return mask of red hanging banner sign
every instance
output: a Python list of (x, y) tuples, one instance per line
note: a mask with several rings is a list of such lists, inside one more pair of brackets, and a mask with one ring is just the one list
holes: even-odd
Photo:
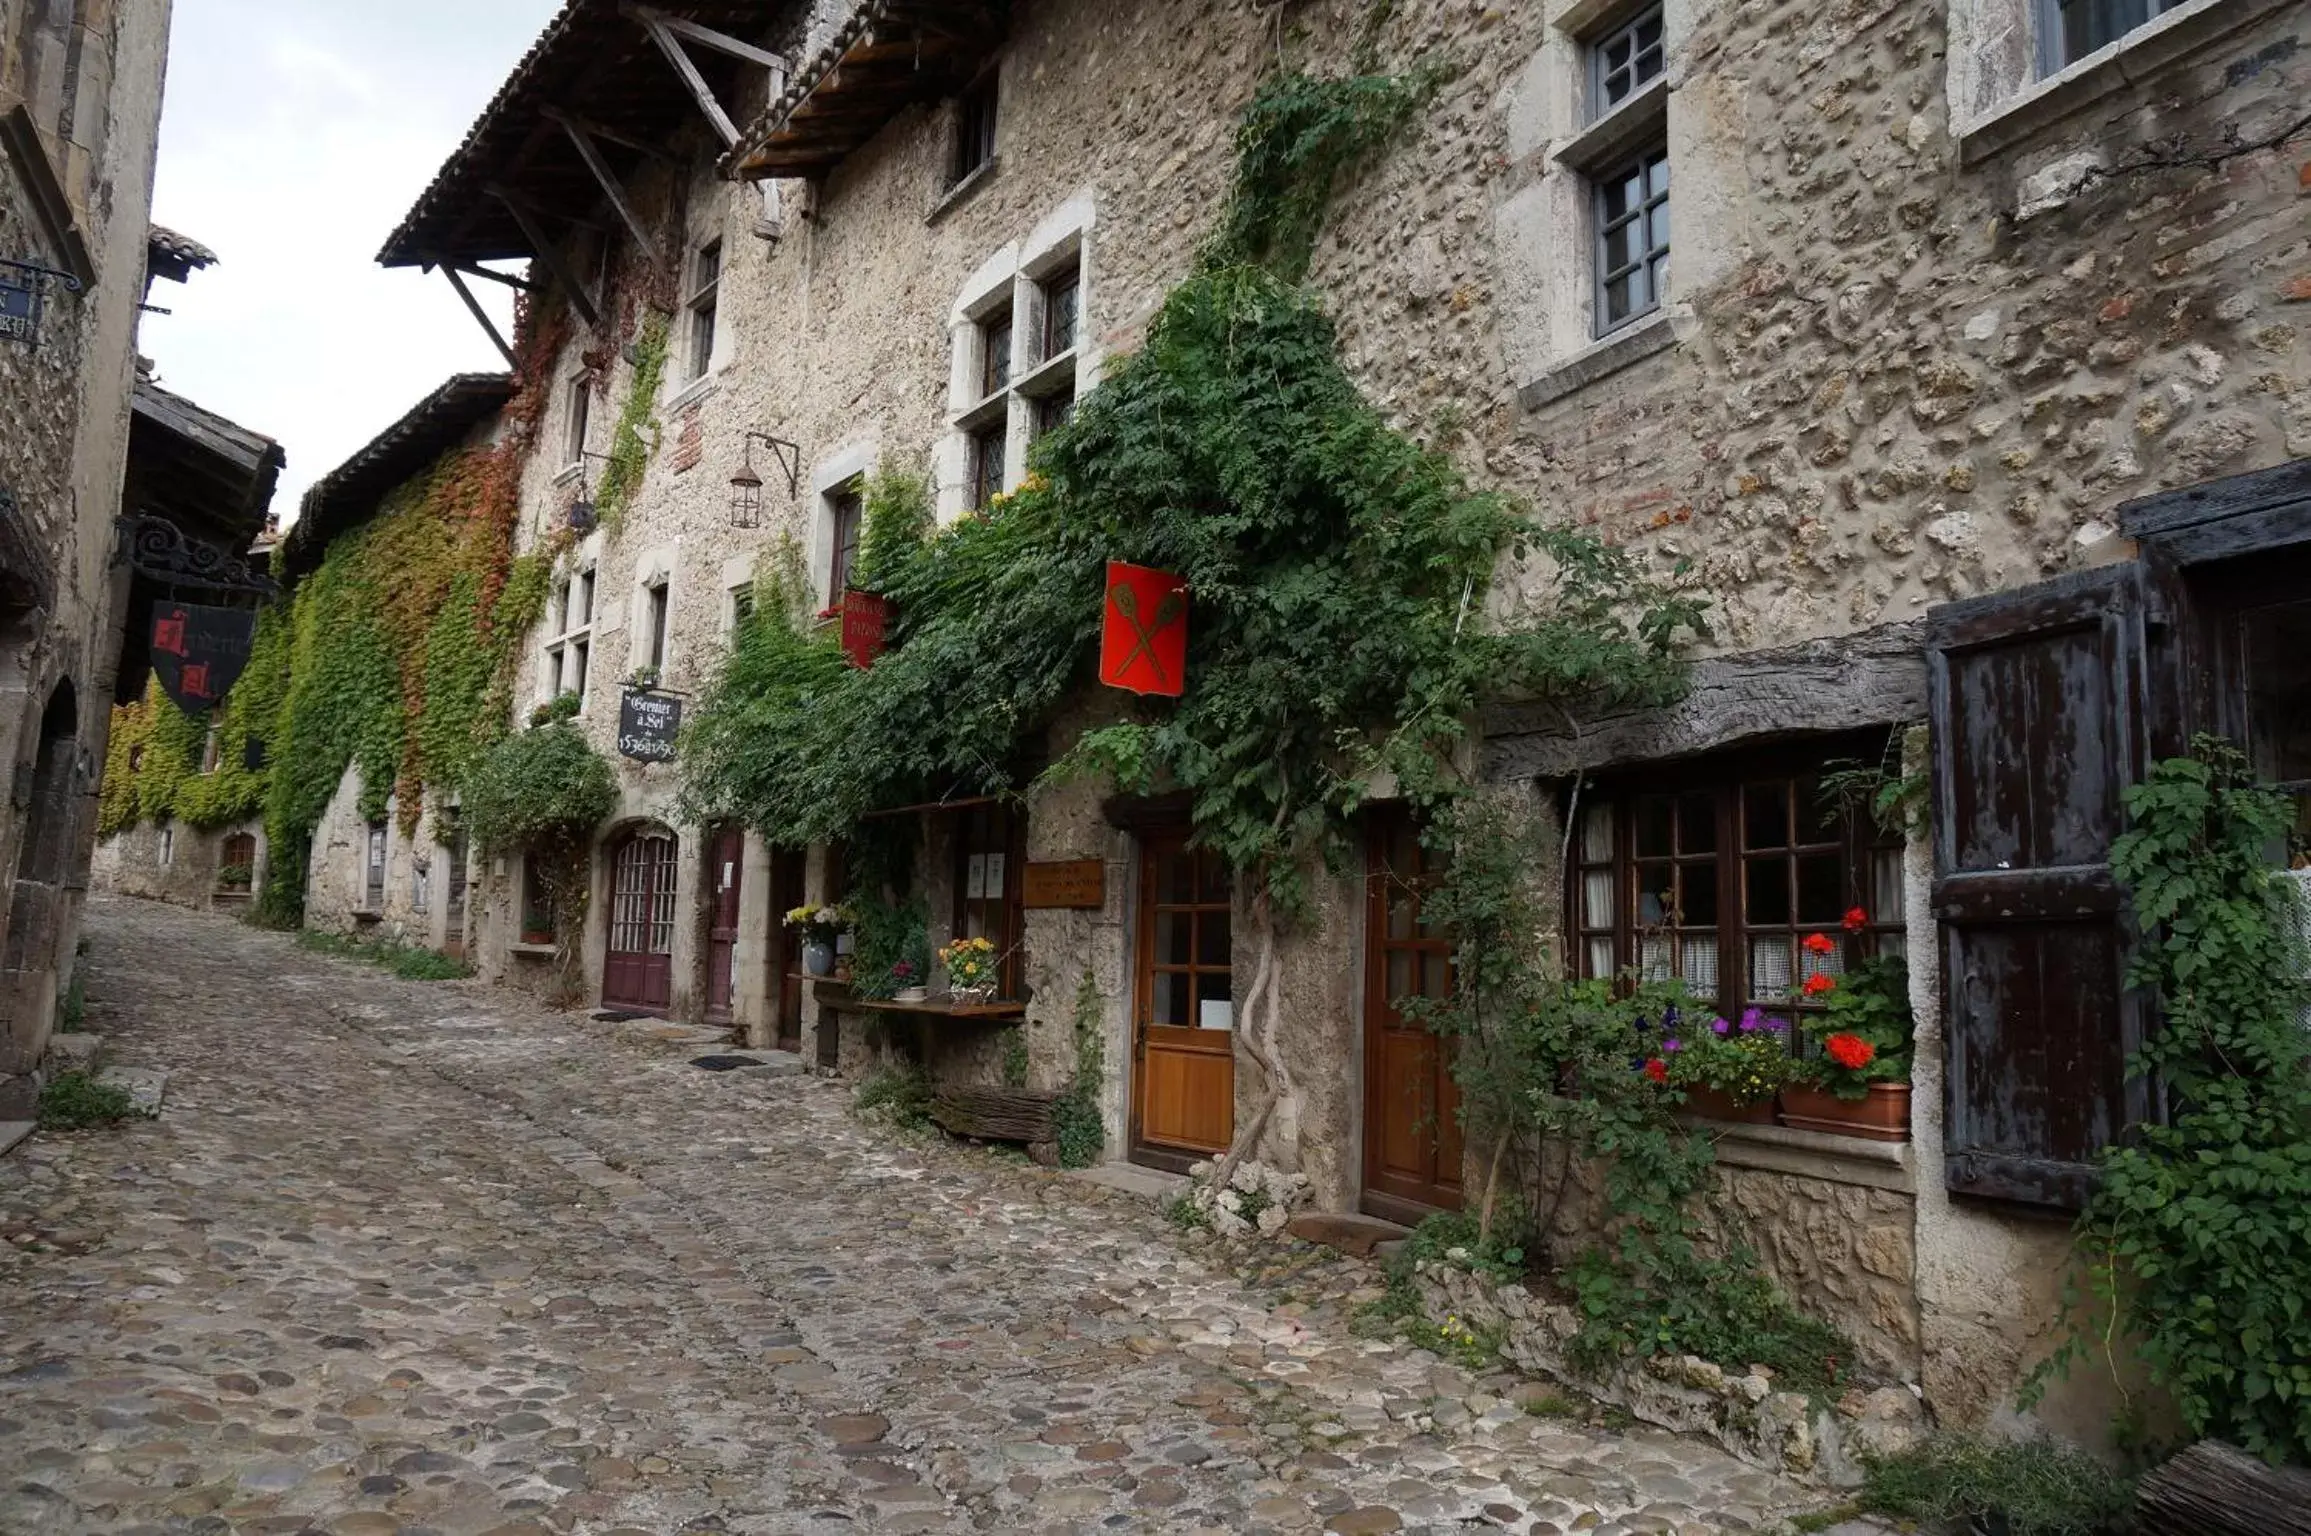
[(1183, 693), (1188, 630), (1189, 590), (1183, 580), (1170, 573), (1119, 562), (1109, 562), (1107, 567), (1099, 680), (1105, 685), (1141, 694), (1177, 697)]
[(854, 665), (862, 669), (869, 667), (885, 648), (889, 613), (888, 601), (880, 595), (855, 589), (846, 589), (841, 597), (840, 646)]
[(219, 705), (246, 667), (253, 641), (255, 611), (166, 602), (156, 605), (150, 637), (153, 666), (165, 691), (183, 710), (197, 713)]

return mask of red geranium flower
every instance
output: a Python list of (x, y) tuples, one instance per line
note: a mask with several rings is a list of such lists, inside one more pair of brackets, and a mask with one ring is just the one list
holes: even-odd
[(1828, 934), (1816, 932), (1806, 936), (1803, 942), (1805, 949), (1817, 955), (1827, 955), (1835, 952), (1838, 944)]
[(1802, 988), (1803, 993), (1809, 997), (1818, 996), (1835, 988), (1836, 984), (1835, 978), (1825, 973), (1816, 973), (1806, 978)]
[(1665, 1084), (1668, 1076), (1667, 1065), (1663, 1059), (1657, 1057), (1646, 1061), (1644, 1068), (1645, 1075), (1657, 1084)]
[(1841, 923), (1847, 932), (1858, 932), (1868, 925), (1869, 918), (1864, 908), (1857, 906), (1848, 910)]
[(1851, 1033), (1840, 1033), (1826, 1037), (1825, 1048), (1832, 1060), (1842, 1067), (1856, 1071), (1867, 1066), (1875, 1059), (1876, 1051), (1870, 1043)]

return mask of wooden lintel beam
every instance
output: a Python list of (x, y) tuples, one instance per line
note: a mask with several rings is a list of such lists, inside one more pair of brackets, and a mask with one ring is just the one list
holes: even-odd
[(480, 324), (503, 357), (509, 369), (518, 373), (521, 367), (517, 356), (473, 293), (456, 267), (443, 264), (441, 269), (476, 321)]
[(558, 243), (549, 238), (520, 200), (511, 196), (501, 187), (491, 185), (486, 190), (504, 204), (518, 227), (590, 329), (601, 330), (600, 315), (586, 287), (571, 267)]
[(573, 124), (595, 138), (636, 152), (666, 165), (676, 164), (676, 159), (662, 149), (637, 138), (622, 133), (583, 115), (564, 108), (550, 106), (542, 109), (541, 115), (554, 122), (567, 125)]
[(524, 292), (534, 293), (540, 291), (540, 285), (525, 278), (487, 268), (471, 261), (460, 261), (449, 264), (456, 270), (466, 275), (485, 279)]
[(782, 56), (691, 20), (670, 15), (647, 5), (629, 3), (620, 6), (621, 12), (630, 19), (644, 22), (653, 21), (675, 35), (769, 69), (783, 77), (789, 66), (788, 61)]
[(628, 10), (629, 16), (638, 22), (686, 85), (698, 107), (721, 138), (726, 149), (736, 146), (742, 135), (714, 95), (679, 40), (656, 13), (643, 10)]
[(649, 232), (627, 198), (622, 185), (606, 163), (591, 136), (572, 121), (565, 119), (560, 124), (647, 260), (656, 261), (656, 246)]

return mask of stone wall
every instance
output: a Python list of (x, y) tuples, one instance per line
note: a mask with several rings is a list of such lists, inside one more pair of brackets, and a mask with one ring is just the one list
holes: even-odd
[[(91, 866), (91, 884), (95, 889), (197, 908), (238, 912), (246, 908), (265, 872), (265, 842), (262, 820), (204, 829), (179, 822), (164, 827), (144, 822), (103, 839), (96, 847)], [(256, 850), (252, 887), (240, 894), (223, 891), (218, 884), (225, 840), (238, 834), (252, 837)]]
[[(168, 3), (73, 8), (0, 0), (0, 114), (21, 110), (34, 142), (0, 154), (0, 243), (9, 254), (58, 268), (71, 265), (61, 244), (34, 216), (29, 177), (46, 172), (60, 185), (96, 280), (78, 295), (47, 279), (38, 348), (0, 340), (0, 490), (15, 498), (17, 527), (51, 569), (53, 591), (42, 608), (0, 608), (0, 757), (15, 786), (0, 810), (0, 1100), (21, 1099), (25, 1085), (9, 1081), (38, 1064), (68, 978), (95, 832), (95, 792), (109, 724), (123, 583), (110, 564), (128, 437), (128, 407), (169, 16)], [(44, 749), (43, 720), (62, 733)]]

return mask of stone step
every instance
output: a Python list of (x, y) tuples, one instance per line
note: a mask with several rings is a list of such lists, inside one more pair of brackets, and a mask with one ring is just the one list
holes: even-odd
[(98, 1083), (121, 1088), (128, 1093), (135, 1113), (149, 1119), (157, 1119), (161, 1113), (169, 1072), (162, 1068), (117, 1066), (103, 1069), (95, 1078)]
[(0, 1121), (0, 1155), (4, 1155), (31, 1135), (37, 1124), (32, 1121)]
[(1286, 1232), (1305, 1241), (1327, 1246), (1354, 1257), (1371, 1257), (1382, 1244), (1399, 1243), (1410, 1236), (1409, 1228), (1374, 1217), (1350, 1213), (1302, 1212), (1287, 1223)]
[(99, 1064), (104, 1050), (104, 1039), (97, 1034), (84, 1032), (59, 1032), (51, 1036), (48, 1045), (48, 1067), (51, 1072), (76, 1071), (94, 1071)]

